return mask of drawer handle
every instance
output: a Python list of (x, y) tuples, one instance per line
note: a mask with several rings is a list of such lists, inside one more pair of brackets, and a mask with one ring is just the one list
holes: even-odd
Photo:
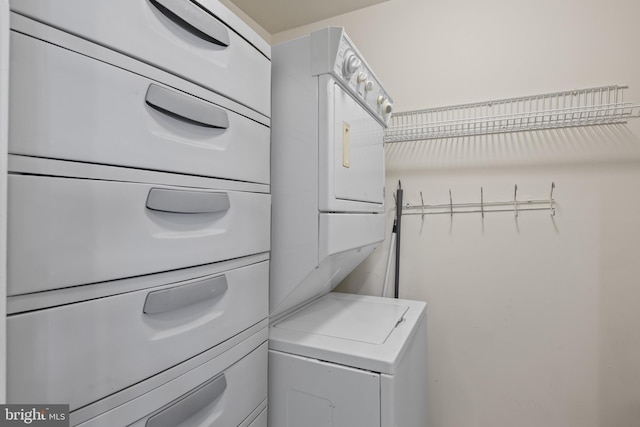
[(159, 111), (170, 116), (189, 123), (206, 127), (226, 129), (229, 127), (228, 115), (225, 110), (218, 108), (211, 104), (191, 96), (164, 88), (155, 84), (151, 84), (148, 88), (145, 99), (147, 104)]
[(155, 314), (167, 312), (182, 308), (210, 299), (216, 298), (224, 294), (228, 289), (228, 283), (225, 275), (221, 275), (196, 282), (155, 291), (149, 293), (146, 298), (143, 310), (144, 314)]
[(146, 207), (151, 210), (171, 213), (186, 214), (216, 213), (226, 211), (230, 209), (230, 203), (228, 194), (223, 192), (187, 191), (189, 190), (175, 190), (159, 188), (152, 188), (149, 192), (146, 203)]
[(220, 396), (226, 390), (227, 384), (224, 373), (204, 384), (197, 389), (180, 398), (176, 401), (147, 419), (145, 427), (174, 427), (186, 421)]
[(209, 42), (222, 46), (227, 47), (230, 43), (228, 31), (224, 25), (214, 17), (204, 10), (188, 0), (149, 0), (153, 5), (168, 18), (181, 27), (200, 38)]

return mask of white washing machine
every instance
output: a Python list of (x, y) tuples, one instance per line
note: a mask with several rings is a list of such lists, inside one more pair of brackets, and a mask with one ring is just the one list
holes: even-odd
[(330, 291), (385, 239), (384, 197), (384, 132), (392, 107), (391, 99), (342, 28), (331, 27), (272, 48), (272, 131), (271, 162), (272, 228), (270, 275), (269, 403), (269, 426), (274, 427), (426, 427), (426, 308), (423, 302), (334, 293)]

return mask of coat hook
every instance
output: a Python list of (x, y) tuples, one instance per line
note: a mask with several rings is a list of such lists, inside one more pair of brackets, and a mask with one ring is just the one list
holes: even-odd
[(551, 187), (549, 202), (550, 204), (550, 210), (551, 216), (555, 216), (555, 206), (553, 197), (553, 193), (555, 188), (555, 182), (552, 182)]
[(484, 217), (484, 209), (483, 192), (483, 188), (481, 185), (481, 213), (483, 219)]
[(424, 208), (425, 208), (424, 204), (423, 195), (422, 191), (420, 191), (421, 203), (421, 218), (423, 222), (424, 220), (425, 213)]
[(518, 216), (518, 209), (517, 192), (517, 188), (518, 190), (517, 183), (514, 188), (514, 212), (516, 219)]
[(450, 211), (451, 219), (453, 216), (453, 210), (452, 195), (451, 191), (449, 188), (450, 204)]

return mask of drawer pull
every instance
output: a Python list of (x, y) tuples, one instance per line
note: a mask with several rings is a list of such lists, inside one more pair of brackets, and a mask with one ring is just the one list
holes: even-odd
[(202, 39), (215, 44), (226, 47), (230, 45), (228, 31), (222, 23), (205, 11), (188, 0), (150, 0), (151, 3), (161, 12), (175, 23), (191, 33)]
[(171, 311), (186, 307), (200, 302), (205, 300), (217, 298), (225, 293), (228, 289), (228, 284), (225, 274), (193, 283), (155, 291), (149, 293), (146, 298), (143, 310), (144, 314), (157, 314)]
[(197, 413), (216, 399), (224, 392), (227, 386), (225, 375), (223, 374), (217, 377), (199, 387), (199, 388), (180, 398), (169, 406), (148, 418), (145, 427), (174, 427), (181, 424)]
[(209, 103), (188, 95), (167, 89), (151, 83), (148, 88), (145, 99), (147, 104), (159, 111), (173, 117), (196, 125), (213, 128), (227, 129), (229, 125), (227, 112)]
[(146, 207), (151, 210), (171, 213), (186, 214), (216, 213), (226, 211), (230, 209), (230, 201), (227, 193), (221, 192), (187, 191), (189, 190), (175, 190), (159, 188), (152, 188), (149, 192), (146, 203)]

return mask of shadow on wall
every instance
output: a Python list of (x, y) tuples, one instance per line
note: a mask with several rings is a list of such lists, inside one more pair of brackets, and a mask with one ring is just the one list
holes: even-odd
[(410, 172), (432, 170), (467, 168), (538, 166), (640, 161), (640, 139), (626, 124), (615, 124), (522, 132), (405, 142), (386, 144), (386, 152), (387, 172)]

